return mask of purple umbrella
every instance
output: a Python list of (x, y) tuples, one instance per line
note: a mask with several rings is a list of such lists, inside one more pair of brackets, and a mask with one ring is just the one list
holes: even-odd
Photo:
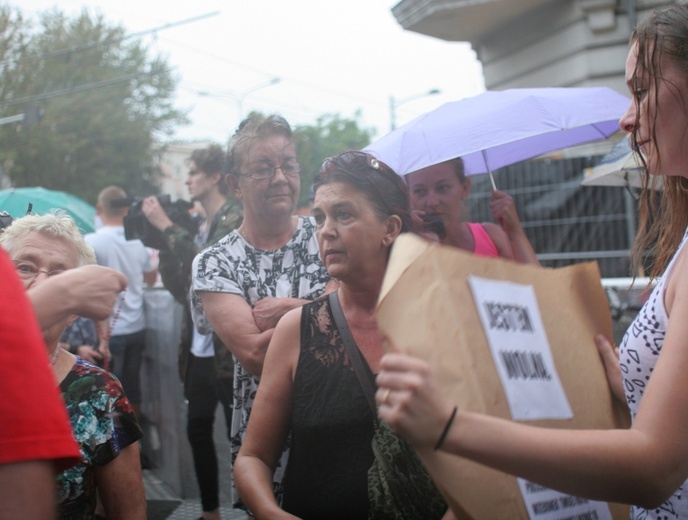
[(447, 103), (432, 111), (420, 116), (369, 145), (365, 150), (380, 159), (401, 175), (457, 157), (463, 157), (468, 175), (487, 173), (491, 175), (492, 171), (555, 150), (609, 137), (620, 129), (618, 121), (629, 105), (629, 99), (606, 86), (590, 88), (541, 88), (488, 91), (473, 97)]

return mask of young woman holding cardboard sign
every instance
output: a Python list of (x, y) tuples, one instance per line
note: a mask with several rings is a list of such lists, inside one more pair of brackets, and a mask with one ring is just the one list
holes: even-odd
[(612, 345), (602, 337), (596, 338), (615, 395), (628, 403), (634, 423), (629, 430), (587, 431), (543, 429), (463, 411), (443, 398), (426, 363), (402, 354), (387, 354), (381, 361), (381, 371), (377, 379), (379, 416), (418, 447), (434, 447), (564, 492), (587, 498), (633, 504), (633, 518), (688, 518), (688, 377), (688, 344), (688, 256), (685, 252), (688, 232), (688, 4), (678, 4), (654, 13), (634, 31), (626, 66), (626, 80), (633, 99), (619, 125), (632, 134), (633, 146), (645, 156), (649, 173), (663, 176), (664, 182), (661, 203), (655, 208), (649, 195), (651, 180), (645, 179), (640, 210), (641, 223), (634, 250), (635, 262), (651, 243), (654, 256), (652, 275), (659, 280), (652, 294), (624, 338), (617, 356)]

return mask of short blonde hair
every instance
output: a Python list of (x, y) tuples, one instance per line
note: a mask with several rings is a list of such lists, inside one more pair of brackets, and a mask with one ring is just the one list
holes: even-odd
[(95, 253), (92, 247), (85, 241), (73, 219), (63, 210), (56, 210), (52, 213), (43, 215), (28, 215), (15, 220), (0, 235), (0, 244), (11, 256), (18, 240), (29, 233), (36, 232), (63, 240), (74, 247), (77, 254), (77, 267), (96, 263)]

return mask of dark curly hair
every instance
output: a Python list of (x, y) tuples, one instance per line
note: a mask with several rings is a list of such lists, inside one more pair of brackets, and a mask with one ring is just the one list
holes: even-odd
[(402, 178), (383, 162), (362, 151), (344, 151), (335, 156), (325, 159), (313, 183), (314, 193), (320, 186), (336, 182), (341, 182), (351, 185), (362, 193), (372, 205), (378, 217), (382, 220), (396, 214), (402, 221), (401, 232), (415, 232), (419, 229), (418, 220), (411, 211), (409, 202), (408, 189)]
[[(207, 175), (211, 175), (217, 173), (224, 174), (224, 166), (225, 154), (223, 148), (217, 144), (211, 144), (208, 147), (194, 150), (189, 157), (188, 162), (193, 162), (200, 171)], [(229, 187), (223, 180), (218, 185), (219, 190), (222, 194), (227, 195), (229, 191)]]

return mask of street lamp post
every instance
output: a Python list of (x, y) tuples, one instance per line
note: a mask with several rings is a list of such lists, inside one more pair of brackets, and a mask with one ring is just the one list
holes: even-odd
[(256, 91), (276, 84), (280, 82), (282, 78), (274, 77), (269, 80), (263, 83), (254, 86), (236, 95), (239, 117), (240, 121), (243, 120), (243, 103), (245, 98), (250, 94)]
[(435, 88), (428, 91), (418, 94), (404, 98), (398, 101), (394, 96), (390, 95), (389, 101), (390, 117), (390, 129), (393, 130), (396, 128), (396, 111), (399, 106), (403, 104), (422, 97), (439, 94), (442, 90)]

